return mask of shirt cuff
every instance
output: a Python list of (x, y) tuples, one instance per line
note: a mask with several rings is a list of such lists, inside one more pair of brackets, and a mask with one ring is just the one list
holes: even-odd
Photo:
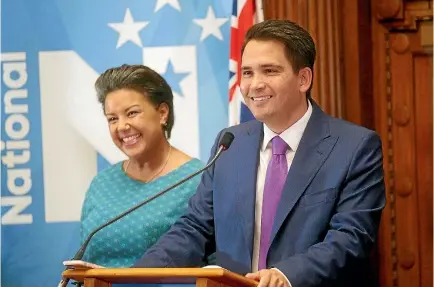
[(292, 286), (290, 282), (286, 276), (283, 272), (276, 268), (270, 268), (276, 270), (282, 274), (288, 283), (289, 287), (293, 287)]

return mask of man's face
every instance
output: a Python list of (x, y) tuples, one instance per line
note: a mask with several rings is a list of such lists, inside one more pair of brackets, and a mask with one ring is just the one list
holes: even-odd
[(285, 47), (283, 43), (273, 40), (251, 40), (246, 46), (242, 55), (241, 80), (241, 91), (244, 98), (245, 102), (257, 120), (263, 122), (269, 127), (276, 132), (281, 132), (273, 129), (286, 128), (303, 115), (307, 108), (305, 91), (306, 92), (305, 84), (300, 73), (294, 73), (293, 68), (285, 53)]

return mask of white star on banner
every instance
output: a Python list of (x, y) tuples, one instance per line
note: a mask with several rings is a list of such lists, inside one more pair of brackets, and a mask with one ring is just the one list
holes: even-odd
[(208, 9), (206, 17), (203, 19), (193, 19), (194, 22), (198, 25), (202, 27), (202, 31), (200, 40), (202, 41), (208, 37), (208, 36), (213, 35), (217, 38), (223, 41), (223, 37), (220, 28), (223, 24), (227, 22), (229, 20), (226, 18), (216, 18), (213, 10), (211, 6)]
[(115, 31), (119, 33), (119, 36), (116, 48), (120, 47), (127, 42), (130, 41), (139, 46), (139, 47), (143, 47), (139, 33), (141, 30), (147, 26), (149, 22), (134, 22), (131, 12), (129, 8), (127, 8), (124, 19), (123, 23), (109, 23), (108, 26), (115, 30)]
[(170, 5), (171, 6), (175, 9), (179, 11), (181, 11), (181, 6), (180, 8), (179, 0), (157, 0), (157, 1), (154, 12), (156, 12), (158, 11), (166, 5)]

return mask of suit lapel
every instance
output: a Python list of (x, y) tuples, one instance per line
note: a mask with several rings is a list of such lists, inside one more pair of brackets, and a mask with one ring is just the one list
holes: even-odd
[(250, 258), (248, 262), (252, 262), (253, 244), (253, 238), (255, 218), (255, 205), (256, 191), (257, 171), (258, 167), (260, 143), (262, 142), (263, 135), (262, 124), (259, 122), (254, 122), (246, 131), (245, 139), (243, 139), (242, 143), (237, 150), (237, 159), (239, 159), (237, 168), (238, 178), (238, 189), (239, 191), (237, 203), (237, 212), (242, 219), (242, 223), (243, 233), (245, 236), (246, 245), (249, 249)]
[(328, 118), (313, 101), (312, 103), (313, 111), (297, 150), (286, 180), (276, 214), (271, 235), (270, 242), (272, 242), (287, 216), (288, 216), (295, 205), (326, 159), (335, 145), (337, 138), (330, 136)]

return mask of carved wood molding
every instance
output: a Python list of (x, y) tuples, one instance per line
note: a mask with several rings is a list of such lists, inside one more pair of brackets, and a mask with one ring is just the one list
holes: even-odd
[(422, 48), (427, 50), (431, 50), (432, 52), (433, 46), (433, 22), (432, 20), (428, 22), (428, 21), (421, 22), (419, 26), (419, 29), (421, 33), (421, 43), (420, 43)]
[(392, 97), (392, 85), (391, 80), (392, 76), (390, 50), (390, 37), (389, 33), (384, 34), (385, 48), (385, 73), (387, 112), (386, 111), (387, 119), (386, 121), (387, 125), (387, 148), (386, 152), (387, 170), (386, 169), (388, 179), (386, 184), (388, 185), (387, 191), (388, 207), (390, 211), (389, 215), (390, 215), (388, 224), (390, 224), (390, 247), (391, 261), (392, 287), (398, 287), (398, 266), (396, 226), (396, 202), (395, 181), (394, 160), (393, 137), (393, 120)]
[[(418, 87), (427, 87), (427, 59), (432, 56), (432, 1), (400, 1), (372, 0), (374, 51), (374, 93), (376, 100), (376, 128), (382, 137), (385, 157), (384, 163), (388, 202), (384, 212), (380, 231), (381, 275), (381, 286), (399, 287), (404, 286), (432, 286), (432, 280), (425, 270), (432, 269), (432, 263), (427, 256), (432, 257), (424, 251), (427, 247), (428, 235), (419, 232), (418, 226), (428, 213), (420, 212), (419, 208), (429, 209), (425, 203), (418, 202), (418, 198), (425, 196), (425, 191), (418, 180), (422, 167), (417, 166), (416, 158), (418, 154), (417, 141), (414, 134), (419, 129), (417, 119), (420, 108), (416, 108), (416, 103), (429, 98), (429, 95), (421, 93)], [(416, 72), (420, 69), (424, 72)]]
[(404, 1), (400, 0), (378, 0), (376, 4), (377, 11), (378, 15), (377, 16), (380, 20), (385, 19), (394, 19), (397, 17), (402, 16), (403, 8)]
[(432, 21), (433, 17), (433, 1), (416, 1), (394, 0), (377, 0), (376, 3), (377, 19), (390, 31), (414, 31), (418, 30), (419, 22), (424, 21)]
[(422, 139), (417, 140), (415, 136), (418, 123), (417, 118), (421, 108), (417, 108), (416, 103), (423, 101), (428, 102), (428, 98), (432, 95), (432, 91), (427, 95), (427, 91), (418, 88), (429, 80), (427, 79), (418, 80), (418, 73), (422, 79), (429, 76), (426, 68), (422, 68), (422, 58), (429, 59), (429, 54), (425, 54), (420, 45), (420, 33), (409, 32), (405, 33), (394, 33), (388, 34), (390, 45), (390, 63), (391, 89), (392, 97), (388, 99), (392, 109), (388, 117), (388, 123), (391, 124), (393, 145), (389, 145), (389, 149), (393, 151), (393, 161), (388, 164), (393, 173), (393, 177), (389, 182), (389, 193), (392, 189), (394, 193), (394, 204), (390, 206), (395, 217), (392, 226), (392, 231), (396, 232), (391, 245), (393, 249), (392, 257), (396, 251), (397, 261), (393, 271), (397, 271), (399, 286), (426, 286), (426, 275), (422, 273), (427, 264), (421, 264), (427, 254), (423, 252), (427, 241), (421, 241), (418, 226), (421, 221), (426, 221), (429, 215), (418, 212), (419, 208), (425, 204), (418, 202), (418, 198), (424, 194), (424, 188), (418, 180), (419, 170), (427, 167), (417, 166), (416, 158), (419, 152), (417, 145)]

